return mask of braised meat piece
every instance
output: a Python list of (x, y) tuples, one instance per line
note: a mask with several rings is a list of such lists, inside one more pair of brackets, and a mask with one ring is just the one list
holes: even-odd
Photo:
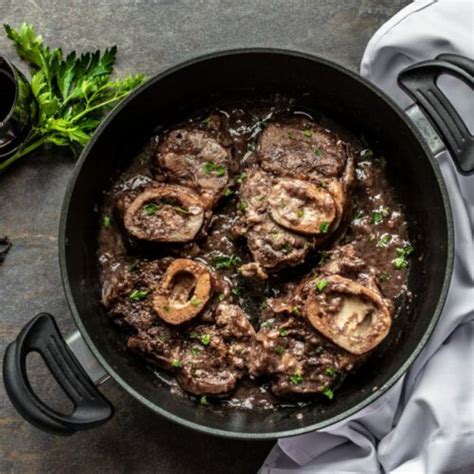
[(316, 124), (305, 119), (292, 119), (285, 122), (271, 124), (262, 132), (252, 166), (247, 169), (247, 179), (242, 183), (240, 201), (240, 217), (233, 230), (236, 235), (245, 236), (250, 250), (255, 261), (241, 267), (240, 272), (246, 276), (266, 277), (268, 271), (275, 271), (289, 265), (295, 265), (303, 262), (310, 248), (318, 247), (331, 238), (335, 240), (341, 237), (349, 208), (347, 204), (354, 173), (354, 151), (333, 134)]
[(307, 396), (321, 393), (331, 396), (330, 388), (337, 384), (344, 375), (353, 368), (360, 358), (338, 347), (319, 334), (299, 313), (298, 309), (294, 306), (293, 314), (286, 312), (274, 313), (263, 322), (256, 336), (256, 341), (249, 362), (249, 374), (255, 378), (261, 375), (272, 374), (271, 391), (280, 397)]
[(286, 176), (309, 180), (313, 182), (326, 178), (341, 178), (347, 165), (347, 161), (352, 159), (353, 153), (348, 144), (342, 141), (337, 135), (315, 123), (305, 119), (291, 119), (284, 122), (269, 124), (260, 136), (257, 148), (258, 160), (262, 169), (276, 176)]
[(184, 390), (197, 395), (223, 396), (234, 389), (238, 381), (246, 372), (246, 362), (256, 334), (245, 313), (237, 306), (223, 302), (218, 304), (209, 320), (202, 320), (187, 326), (186, 330), (178, 330), (167, 325), (153, 327), (146, 331), (141, 331), (135, 336), (129, 338), (128, 347), (163, 368), (175, 372), (178, 382)]
[(222, 144), (222, 140), (212, 136), (208, 131), (198, 130), (189, 130), (182, 128), (170, 132), (163, 142), (158, 146), (157, 161), (157, 172), (160, 176), (164, 175), (169, 181), (178, 183), (193, 189), (197, 192), (208, 209), (212, 208), (222, 194), (229, 181), (230, 153), (230, 147)]
[(204, 204), (196, 193), (188, 188), (176, 185), (156, 184), (147, 188), (136, 196), (125, 211), (124, 218), (124, 226), (129, 235), (141, 240), (156, 242), (188, 242), (194, 239), (203, 225), (205, 217)]
[(144, 330), (150, 328), (158, 318), (153, 307), (153, 291), (157, 289), (164, 273), (171, 261), (170, 257), (161, 260), (147, 261), (143, 260), (132, 263), (124, 261), (115, 266), (108, 279), (104, 283), (102, 293), (102, 302), (115, 323), (136, 330)]

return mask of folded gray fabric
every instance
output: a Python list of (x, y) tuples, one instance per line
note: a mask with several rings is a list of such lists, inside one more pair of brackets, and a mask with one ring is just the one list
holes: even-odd
[[(454, 214), (456, 252), (453, 276), (446, 304), (438, 326), (425, 349), (404, 377), (381, 398), (349, 419), (320, 431), (293, 438), (280, 439), (261, 468), (261, 473), (315, 472), (320, 473), (377, 473), (381, 472), (402, 473), (474, 473), (474, 246), (473, 241), (474, 219), (474, 176), (465, 177), (458, 174), (447, 152), (442, 152), (437, 158), (447, 185)], [(361, 73), (384, 90), (405, 109), (412, 101), (396, 84), (397, 74), (406, 66), (425, 59), (431, 59), (442, 53), (455, 53), (474, 58), (474, 3), (470, 0), (420, 0), (413, 3), (398, 13), (377, 32), (368, 44), (361, 65)], [(441, 78), (440, 86), (456, 107), (472, 132), (474, 128), (474, 93), (463, 84), (450, 78)]]

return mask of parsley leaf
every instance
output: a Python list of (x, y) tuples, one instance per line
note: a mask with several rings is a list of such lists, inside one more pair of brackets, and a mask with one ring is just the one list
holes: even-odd
[(390, 242), (392, 237), (391, 236), (390, 234), (384, 234), (379, 240), (376, 245), (378, 248), (387, 247)]
[(52, 49), (44, 44), (43, 39), (32, 26), (25, 23), (18, 30), (4, 24), (6, 35), (13, 43), (20, 57), (30, 64), (32, 70), (31, 79), (31, 89), (38, 107), (37, 119), (27, 140), (15, 154), (0, 164), (0, 172), (4, 171), (9, 165), (43, 145), (49, 144), (71, 148), (76, 154), (88, 142), (104, 114), (129, 94), (134, 89), (145, 81), (145, 76), (141, 74), (127, 76), (123, 79), (110, 80), (116, 58), (117, 47), (107, 48), (103, 54), (99, 51), (93, 53), (89, 52), (79, 55), (72, 51), (66, 57), (60, 48)]
[(204, 173), (210, 175), (211, 173), (215, 173), (218, 177), (224, 176), (226, 172), (226, 168), (222, 165), (218, 165), (212, 161), (208, 161), (210, 162), (207, 162), (202, 166)]
[(275, 353), (278, 355), (282, 355), (285, 350), (285, 348), (281, 346), (277, 346), (275, 349)]
[(330, 223), (328, 222), (324, 222), (320, 224), (320, 228), (319, 229), (321, 233), (326, 233), (328, 232)]
[(112, 218), (109, 216), (107, 215), (103, 217), (102, 222), (102, 227), (105, 229), (107, 229), (111, 227), (112, 223)]
[(396, 250), (397, 256), (398, 257), (391, 261), (396, 269), (402, 269), (407, 268), (409, 263), (408, 262), (407, 257), (414, 252), (414, 247), (408, 244), (402, 248), (397, 248)]
[(386, 208), (381, 207), (379, 210), (376, 210), (372, 212), (372, 223), (376, 225), (380, 224), (383, 220), (383, 218), (388, 216), (390, 211)]
[(322, 394), (326, 396), (328, 399), (332, 400), (334, 398), (334, 394), (332, 390), (328, 387), (327, 387), (323, 389)]
[(303, 380), (303, 378), (301, 374), (294, 374), (289, 377), (292, 384), (297, 385), (301, 384)]
[(239, 257), (233, 255), (229, 256), (225, 255), (218, 255), (214, 257), (213, 258), (213, 263), (216, 269), (221, 269), (228, 268), (232, 266), (237, 266), (239, 265), (241, 261)]
[(325, 279), (322, 279), (315, 281), (315, 286), (318, 291), (321, 292), (326, 288), (329, 282)]
[(153, 203), (149, 203), (143, 207), (143, 211), (148, 215), (152, 215), (156, 213), (159, 208), (159, 207), (157, 204)]
[(174, 359), (171, 364), (173, 368), (179, 368), (181, 367), (181, 363), (178, 359)]
[(202, 303), (202, 301), (196, 297), (194, 296), (193, 296), (190, 301), (191, 305), (194, 305), (192, 306), (197, 307), (201, 305)]
[(134, 301), (138, 301), (142, 300), (147, 296), (150, 291), (149, 289), (139, 290), (135, 289), (129, 294), (129, 298)]

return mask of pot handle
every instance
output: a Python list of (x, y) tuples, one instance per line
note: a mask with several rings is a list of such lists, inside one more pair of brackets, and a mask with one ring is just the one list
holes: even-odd
[[(96, 427), (108, 421), (113, 415), (113, 407), (102, 395), (94, 385), (68, 347), (65, 342), (53, 317), (46, 313), (40, 313), (33, 318), (22, 330), (14, 342), (7, 347), (3, 363), (3, 377), (6, 390), (13, 404), (20, 414), (29, 422), (43, 431), (64, 436), (71, 435), (79, 431)], [(73, 403), (75, 408), (72, 413), (68, 415), (61, 414), (46, 405), (34, 392), (28, 380), (26, 368), (26, 357), (31, 352), (38, 352), (56, 380)]]
[(474, 173), (474, 138), (453, 106), (437, 85), (438, 78), (443, 74), (451, 75), (461, 80), (473, 89), (474, 85), (474, 61), (465, 57), (454, 54), (441, 54), (434, 60), (427, 60), (408, 67), (401, 71), (398, 77), (398, 82), (401, 88), (408, 93), (415, 102), (423, 111), (443, 140), (454, 159), (455, 164), (459, 172), (465, 175)]

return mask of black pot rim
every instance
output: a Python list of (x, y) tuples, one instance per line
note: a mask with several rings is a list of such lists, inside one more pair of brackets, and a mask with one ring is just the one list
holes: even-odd
[[(202, 55), (166, 69), (141, 86), (109, 113), (82, 152), (70, 178), (66, 191), (61, 212), (59, 231), (59, 259), (63, 286), (67, 302), (76, 324), (89, 349), (104, 369), (123, 389), (148, 408), (162, 416), (185, 427), (208, 434), (226, 438), (256, 440), (274, 439), (299, 435), (324, 428), (339, 422), (355, 414), (375, 401), (385, 393), (405, 374), (424, 348), (437, 324), (445, 303), (450, 283), (454, 259), (454, 236), (452, 212), (447, 190), (437, 162), (421, 134), (408, 117), (388, 95), (360, 75), (338, 64), (318, 56), (293, 50), (261, 47), (262, 48), (245, 48), (222, 50)], [(384, 384), (358, 404), (327, 420), (296, 429), (269, 433), (257, 433), (237, 432), (203, 426), (174, 415), (151, 402), (140, 394), (121, 377), (102, 355), (86, 331), (73, 297), (68, 276), (66, 261), (66, 226), (72, 194), (83, 164), (98, 138), (108, 126), (118, 112), (143, 91), (165, 77), (193, 64), (224, 56), (244, 54), (266, 54), (266, 53), (286, 55), (318, 62), (335, 69), (361, 83), (387, 103), (416, 137), (427, 157), (437, 181), (443, 200), (448, 233), (446, 269), (441, 292), (430, 322), (423, 336), (418, 343), (415, 349), (392, 377)]]

